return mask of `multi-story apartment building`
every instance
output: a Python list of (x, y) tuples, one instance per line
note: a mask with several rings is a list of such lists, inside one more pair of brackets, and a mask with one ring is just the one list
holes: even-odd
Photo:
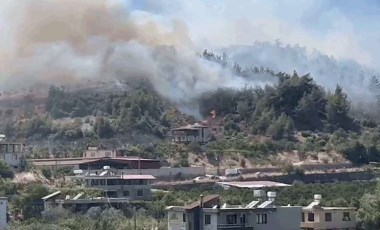
[(168, 230), (254, 230), (293, 230), (300, 229), (301, 216), (302, 208), (293, 206), (279, 206), (275, 205), (275, 193), (269, 191), (268, 196), (268, 200), (262, 200), (252, 201), (250, 204), (242, 206), (230, 205), (225, 204), (220, 206), (219, 201), (219, 196), (215, 195), (201, 197), (200, 201), (183, 207), (168, 207)]
[(84, 186), (90, 187), (94, 187), (100, 189), (104, 191), (106, 196), (110, 198), (127, 198), (130, 200), (151, 200), (151, 182), (157, 179), (151, 175), (125, 175), (122, 173), (113, 172), (113, 171), (106, 167), (104, 171), (97, 174), (92, 174), (78, 175), (74, 178), (82, 182)]
[(20, 169), (25, 166), (26, 161), (25, 160), (25, 145), (21, 143), (12, 143), (0, 142), (0, 160), (2, 160), (8, 165), (12, 168), (17, 170)]
[(321, 195), (317, 194), (314, 197), (314, 201), (307, 206), (302, 209), (302, 216), (301, 229), (304, 230), (355, 230), (357, 225), (356, 218), (356, 209), (351, 207), (325, 207), (321, 206)]

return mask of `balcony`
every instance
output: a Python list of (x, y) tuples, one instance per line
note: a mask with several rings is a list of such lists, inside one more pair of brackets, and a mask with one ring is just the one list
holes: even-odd
[(253, 227), (244, 226), (246, 225), (244, 224), (224, 224), (222, 225), (218, 225), (218, 230), (253, 230)]

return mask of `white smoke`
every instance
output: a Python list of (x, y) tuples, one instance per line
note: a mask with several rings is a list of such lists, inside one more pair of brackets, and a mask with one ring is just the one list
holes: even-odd
[[(179, 20), (173, 20), (165, 22), (151, 14), (139, 11), (131, 11), (124, 2), (107, 0), (81, 0), (80, 2), (72, 0), (37, 0), (33, 1), (21, 0), (19, 1), (6, 1), (1, 3), (1, 12), (9, 12), (2, 17), (2, 24), (9, 28), (8, 40), (1, 43), (0, 66), (0, 74), (2, 82), (2, 88), (43, 83), (72, 83), (78, 80), (89, 79), (112, 81), (142, 79), (147, 79), (158, 93), (183, 108), (191, 104), (194, 98), (198, 97), (201, 93), (227, 87), (239, 88), (247, 84), (246, 80), (241, 79), (219, 65), (200, 58), (196, 53), (185, 24)], [(251, 86), (257, 84), (250, 81)]]

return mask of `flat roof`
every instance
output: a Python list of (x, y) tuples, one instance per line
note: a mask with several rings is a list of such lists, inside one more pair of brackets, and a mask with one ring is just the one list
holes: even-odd
[(71, 199), (63, 200), (65, 199), (56, 200), (57, 203), (68, 204), (72, 204), (97, 203), (120, 203), (129, 202), (132, 200), (129, 198), (114, 198), (98, 197), (100, 198), (83, 199), (79, 199), (73, 200), (75, 199)]
[(307, 207), (303, 207), (302, 210), (330, 210), (328, 211), (337, 210), (356, 210), (356, 208), (354, 207), (322, 207), (324, 206), (316, 208), (312, 207), (312, 208)]
[(257, 188), (276, 187), (289, 187), (292, 185), (277, 182), (269, 181), (246, 181), (240, 182), (242, 181), (238, 181), (234, 182), (217, 182), (217, 184), (219, 184), (223, 186), (229, 186), (239, 188)]
[(150, 180), (154, 180), (157, 179), (153, 176), (151, 175), (143, 175), (135, 174), (137, 175), (130, 174), (128, 175), (124, 175), (123, 174), (122, 179), (141, 179)]
[(50, 198), (54, 197), (62, 193), (60, 192), (62, 191), (57, 191), (55, 192), (50, 194), (42, 198), (42, 200), (46, 200)]
[(102, 176), (98, 175), (84, 176), (77, 176), (78, 178), (89, 179), (116, 179), (133, 180), (140, 180), (138, 179), (147, 180), (156, 180), (156, 178), (154, 176), (150, 175), (130, 174), (128, 175), (108, 175)]

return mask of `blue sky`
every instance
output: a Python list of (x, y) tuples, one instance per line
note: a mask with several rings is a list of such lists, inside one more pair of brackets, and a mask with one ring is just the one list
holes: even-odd
[(175, 18), (183, 20), (189, 28), (189, 33), (195, 41), (209, 45), (216, 44), (220, 46), (235, 44), (249, 44), (257, 40), (261, 41), (266, 40), (272, 41), (279, 39), (286, 43), (299, 45), (317, 49), (335, 57), (355, 59), (361, 63), (372, 67), (376, 66), (380, 51), (380, 0), (277, 0), (242, 0), (238, 1), (230, 0), (167, 0), (163, 1), (153, 0), (130, 0), (130, 7), (134, 10), (146, 11), (159, 16), (164, 20)]

